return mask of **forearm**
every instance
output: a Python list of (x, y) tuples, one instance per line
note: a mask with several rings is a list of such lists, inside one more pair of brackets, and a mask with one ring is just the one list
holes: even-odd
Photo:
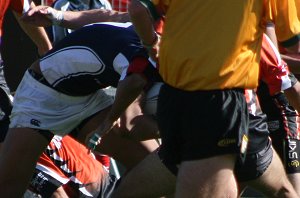
[(129, 6), (129, 12), (131, 20), (135, 27), (135, 29), (141, 39), (143, 43), (148, 45), (151, 44), (152, 44), (156, 37), (155, 32), (153, 25), (153, 21), (151, 16), (148, 11), (139, 1), (133, 0), (132, 0)]
[(284, 91), (285, 94), (288, 100), (292, 107), (293, 106), (299, 113), (300, 111), (300, 84), (298, 81), (294, 86)]
[(282, 59), (286, 62), (290, 70), (293, 74), (299, 75), (300, 73), (300, 54), (297, 59), (297, 57), (293, 57), (288, 55), (281, 55)]
[(135, 100), (141, 94), (146, 83), (146, 81), (143, 77), (138, 74), (132, 74), (132, 75), (125, 78), (124, 80), (120, 81), (120, 82), (117, 88), (115, 99), (115, 101), (108, 116), (109, 121), (116, 121)]
[(50, 41), (44, 28), (42, 27), (38, 27), (30, 25), (25, 23), (20, 20), (20, 16), (14, 12), (14, 14), (18, 22), (23, 30), (31, 39), (34, 42), (38, 49), (40, 55), (42, 55), (44, 54), (52, 48), (52, 45)]
[(98, 9), (93, 9), (95, 10), (90, 10), (82, 11), (78, 12), (66, 11), (63, 12), (64, 18), (60, 25), (60, 26), (65, 27), (71, 29), (76, 29), (88, 24), (92, 23), (101, 22), (126, 22), (130, 21), (129, 14), (125, 12), (119, 12), (110, 10)]

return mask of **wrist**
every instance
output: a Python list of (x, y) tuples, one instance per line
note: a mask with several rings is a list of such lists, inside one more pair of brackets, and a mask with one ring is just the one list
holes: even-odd
[(142, 40), (142, 45), (147, 49), (152, 49), (158, 42), (160, 37), (155, 31), (154, 33), (154, 37), (151, 43), (149, 44), (143, 41)]
[(64, 16), (63, 11), (57, 10), (54, 9), (49, 7), (47, 10), (48, 12), (47, 16), (51, 21), (53, 26), (54, 25), (60, 25), (64, 19)]

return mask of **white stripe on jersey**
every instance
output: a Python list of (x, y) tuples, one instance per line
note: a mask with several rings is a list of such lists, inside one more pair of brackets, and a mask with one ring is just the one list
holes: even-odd
[(88, 74), (92, 75), (96, 75), (100, 74), (104, 71), (105, 67), (104, 63), (96, 53), (91, 49), (87, 47), (81, 46), (73, 46), (64, 48), (46, 56), (46, 57), (42, 58), (40, 64), (41, 70), (44, 75), (46, 79), (51, 85), (55, 87), (60, 82), (69, 78)]
[[(282, 58), (281, 60), (281, 56), (277, 48), (271, 40), (265, 33), (264, 35), (266, 39), (266, 40), (269, 44), (273, 50), (273, 52), (274, 52), (277, 59), (278, 65), (282, 65), (283, 63)], [(292, 83), (291, 80), (288, 75), (289, 72), (287, 72), (287, 75), (281, 77), (281, 82), (282, 80), (281, 87), (281, 91), (283, 91), (291, 87), (292, 87)], [(286, 68), (282, 68), (283, 70)]]
[(133, 25), (132, 24), (131, 22), (124, 22), (126, 23), (118, 22), (96, 22), (98, 23), (94, 23), (86, 25), (84, 26), (89, 26), (95, 24), (105, 24), (118, 27), (122, 27), (126, 28)]

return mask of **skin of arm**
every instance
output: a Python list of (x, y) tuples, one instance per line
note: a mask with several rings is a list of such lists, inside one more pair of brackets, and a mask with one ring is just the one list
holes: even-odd
[(300, 73), (300, 56), (296, 57), (291, 56), (293, 55), (287, 55), (281, 54), (282, 59), (287, 63), (289, 68), (293, 74), (299, 75)]
[(89, 10), (77, 12), (67, 11), (64, 12), (64, 19), (61, 24), (60, 26), (72, 29), (76, 29), (81, 27), (87, 24), (98, 22), (129, 22), (130, 20), (128, 13), (124, 12), (119, 12), (111, 10), (97, 9), (93, 10)]
[[(126, 22), (130, 21), (128, 13), (124, 12), (119, 12), (111, 10), (99, 9), (92, 9), (94, 10), (74, 11), (63, 11), (63, 15), (63, 19), (60, 24), (61, 27), (72, 29), (76, 29), (81, 27), (87, 24), (98, 22)], [(44, 27), (52, 25), (52, 21), (49, 17), (50, 13), (56, 15), (58, 12), (62, 12), (50, 7), (46, 6), (37, 6), (31, 9), (23, 15), (22, 19), (24, 22), (32, 24), (38, 26), (44, 26)]]
[(129, 8), (128, 8), (131, 20), (135, 27), (135, 29), (137, 33), (141, 39), (144, 44), (152, 44), (155, 39), (156, 35), (155, 34), (155, 30), (153, 25), (153, 21), (151, 16), (147, 9), (138, 1), (136, 0), (132, 0), (130, 4), (129, 3)]
[(117, 87), (116, 95), (115, 96), (115, 100), (110, 111), (106, 117), (104, 122), (97, 128), (97, 130), (87, 135), (86, 141), (86, 145), (89, 145), (90, 138), (96, 133), (97, 134), (101, 137), (105, 134), (109, 132), (117, 123), (117, 122), (120, 117), (128, 107), (131, 104), (135, 101), (142, 92), (144, 87), (145, 86), (147, 82), (145, 78), (143, 78), (143, 76), (139, 74), (133, 73), (125, 78), (124, 80), (120, 81)]
[(285, 90), (284, 93), (286, 96), (292, 107), (293, 106), (299, 113), (300, 111), (300, 84), (298, 81), (296, 84), (288, 89)]
[(144, 87), (145, 86), (147, 82), (145, 78), (144, 78), (139, 74), (137, 74), (133, 73), (125, 78), (125, 79), (119, 82), (116, 93), (115, 100), (115, 101), (109, 114), (106, 119), (113, 121), (113, 122), (117, 120), (127, 108), (127, 107), (135, 101), (142, 92)]
[[(300, 74), (300, 53), (299, 42), (290, 48), (286, 48), (286, 50), (289, 52), (286, 54), (281, 54), (282, 59), (287, 63), (291, 72), (297, 75), (298, 74)], [(277, 48), (278, 50), (278, 44), (275, 29), (274, 25), (271, 22), (270, 25), (267, 25), (266, 30), (266, 32), (265, 32)]]
[[(37, 46), (39, 55), (43, 55), (44, 54), (52, 48), (52, 45), (48, 37), (46, 32), (43, 27), (36, 27), (29, 24), (24, 23), (21, 19), (21, 16), (19, 15), (15, 12), (13, 12), (17, 20), (21, 27), (24, 31), (31, 39), (35, 44)], [(32, 1), (31, 6), (31, 8), (35, 7), (34, 3)]]

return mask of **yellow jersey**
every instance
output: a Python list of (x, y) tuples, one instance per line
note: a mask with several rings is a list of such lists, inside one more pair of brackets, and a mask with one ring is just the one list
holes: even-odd
[[(260, 52), (265, 21), (274, 20), (277, 29), (284, 28), (286, 30), (278, 30), (278, 36), (281, 41), (300, 33), (300, 23), (297, 17), (297, 6), (294, 0), (228, 0), (224, 1), (214, 0), (205, 1), (195, 0), (191, 1), (183, 0), (151, 0), (154, 5), (162, 7), (166, 10), (164, 30), (161, 42), (159, 58), (160, 65), (159, 68), (160, 73), (166, 83), (174, 87), (187, 91), (241, 88), (251, 89), (256, 87), (258, 83)], [(290, 10), (285, 10), (284, 7), (289, 6)], [(276, 22), (281, 22), (278, 26)]]

